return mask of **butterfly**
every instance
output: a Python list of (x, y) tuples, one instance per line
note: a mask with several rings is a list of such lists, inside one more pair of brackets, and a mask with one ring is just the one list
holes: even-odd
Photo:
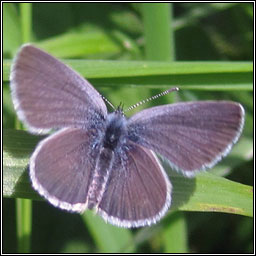
[(156, 154), (164, 158), (172, 168), (188, 177), (193, 177), (197, 172), (211, 168), (225, 156), (229, 153), (233, 145), (238, 140), (243, 128), (244, 120), (244, 109), (239, 103), (228, 101), (204, 101), (184, 102), (152, 107), (141, 111), (128, 118), (120, 106), (109, 114), (103, 98), (95, 88), (85, 79), (66, 65), (47, 53), (31, 45), (24, 45), (18, 53), (11, 68), (10, 86), (15, 109), (19, 118), (26, 126), (30, 132), (37, 134), (45, 134), (53, 130), (57, 130), (38, 144), (30, 159), (30, 177), (33, 188), (54, 206), (70, 211), (80, 213), (92, 208), (108, 222), (117, 226), (129, 228), (150, 225), (160, 220), (166, 213), (171, 205), (172, 185)]

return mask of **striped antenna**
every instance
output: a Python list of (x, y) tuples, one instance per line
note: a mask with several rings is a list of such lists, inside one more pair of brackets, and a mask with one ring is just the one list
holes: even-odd
[(114, 106), (109, 100), (99, 93), (103, 100), (109, 104), (113, 109), (113, 110), (117, 110), (116, 109)]
[(177, 87), (173, 87), (175, 88), (171, 88), (167, 90), (156, 95), (141, 101), (131, 106), (123, 112), (126, 112), (131, 110), (145, 103), (155, 99), (162, 96), (166, 95), (173, 91), (177, 91), (180, 89)]

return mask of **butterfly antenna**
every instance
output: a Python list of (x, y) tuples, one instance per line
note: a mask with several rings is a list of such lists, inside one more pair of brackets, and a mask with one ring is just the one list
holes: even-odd
[(110, 105), (113, 109), (113, 110), (117, 110), (116, 109), (112, 103), (106, 98), (104, 96), (100, 94), (100, 95), (104, 101)]
[(153, 100), (157, 98), (168, 94), (173, 91), (177, 91), (180, 89), (177, 87), (173, 87), (175, 88), (171, 88), (160, 93), (156, 95), (141, 101), (131, 106), (123, 112), (126, 112), (131, 110), (145, 103)]

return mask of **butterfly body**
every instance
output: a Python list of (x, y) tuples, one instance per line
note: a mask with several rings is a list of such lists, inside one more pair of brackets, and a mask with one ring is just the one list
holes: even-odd
[(111, 172), (114, 159), (114, 154), (112, 150), (104, 147), (100, 149), (99, 157), (96, 160), (96, 165), (95, 167), (93, 176), (88, 189), (88, 208), (91, 209), (97, 206), (101, 200), (102, 197), (105, 190), (106, 185), (109, 178), (110, 172)]

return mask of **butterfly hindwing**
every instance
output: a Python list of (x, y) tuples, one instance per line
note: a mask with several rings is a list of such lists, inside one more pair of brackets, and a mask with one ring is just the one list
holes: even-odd
[(130, 143), (126, 152), (122, 152), (126, 155), (117, 158), (114, 164), (104, 193), (101, 201), (98, 206), (98, 213), (107, 221), (119, 226), (128, 227), (135, 227), (149, 225), (156, 222), (165, 214), (169, 207), (171, 202), (171, 193), (172, 187), (164, 170), (159, 161), (153, 152), (139, 145), (132, 143)]

